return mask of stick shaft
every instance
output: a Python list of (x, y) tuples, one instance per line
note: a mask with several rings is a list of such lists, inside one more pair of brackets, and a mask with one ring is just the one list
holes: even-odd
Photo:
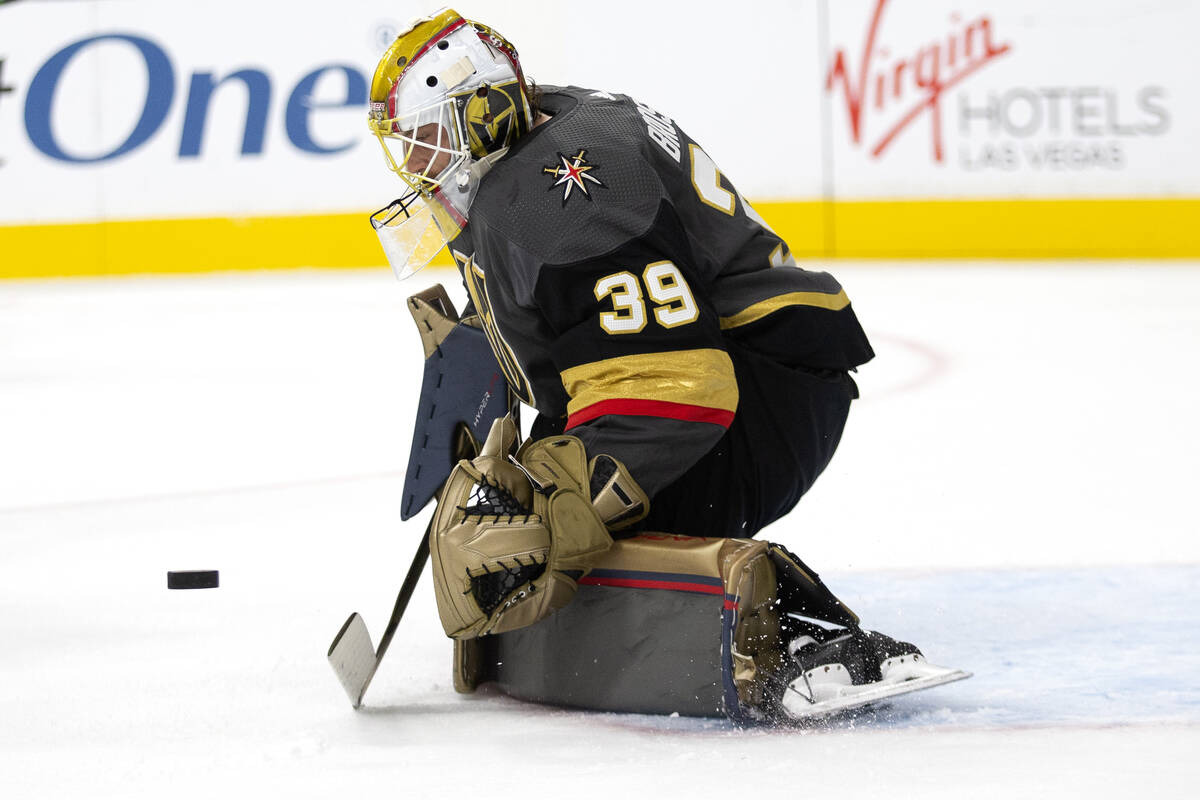
[[(392, 641), (430, 556), (429, 541), (437, 514), (435, 510), (420, 541), (407, 574), (397, 596), (390, 618), (377, 648), (373, 647), (364, 622), (358, 613), (352, 614), (335, 637), (326, 656), (353, 705), (357, 709)], [(456, 464), (458, 458), (471, 458), (478, 454), (478, 446), (464, 423), (458, 423), (453, 450)]]
[(420, 542), (405, 579), (399, 592), (390, 618), (378, 646), (376, 653), (377, 662), (382, 660), (392, 640), (417, 584), (422, 574), (429, 555), (429, 537), (432, 531), (433, 521), (432, 515), (430, 521)]

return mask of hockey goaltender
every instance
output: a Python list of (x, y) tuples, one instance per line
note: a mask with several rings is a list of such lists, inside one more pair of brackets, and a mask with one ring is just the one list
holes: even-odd
[(371, 218), (395, 271), (405, 278), (448, 245), (471, 300), (463, 321), (482, 329), (512, 392), (538, 414), (526, 443), (512, 417), (497, 418), (477, 457), (457, 463), (442, 490), (428, 540), (440, 620), (455, 643), (455, 686), (468, 693), (485, 680), (528, 700), (604, 710), (730, 717), (740, 721), (788, 721), (814, 717), (967, 676), (928, 664), (916, 646), (867, 630), (801, 561), (781, 546), (751, 538), (790, 511), (830, 461), (858, 389), (849, 373), (874, 355), (846, 294), (832, 275), (798, 268), (788, 249), (702, 149), (669, 118), (625, 95), (570, 86), (536, 85), (525, 77), (514, 46), (492, 29), (445, 9), (409, 24), (382, 56), (370, 89), (369, 125), (406, 194)]

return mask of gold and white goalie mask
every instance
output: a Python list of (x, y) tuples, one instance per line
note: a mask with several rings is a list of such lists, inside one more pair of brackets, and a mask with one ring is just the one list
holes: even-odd
[(463, 229), (480, 179), (493, 162), (533, 123), (517, 53), (510, 43), (484, 25), (467, 20), (448, 8), (433, 15), (412, 21), (383, 55), (372, 80), (368, 126), (382, 145), (387, 165), (408, 185), (404, 195), (370, 217), (396, 276), (402, 279), (422, 268)]

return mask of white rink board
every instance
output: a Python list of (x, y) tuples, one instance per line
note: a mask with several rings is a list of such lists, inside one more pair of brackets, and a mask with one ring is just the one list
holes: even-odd
[[(366, 86), (381, 52), (404, 21), (435, 7), (420, 3), (347, 0), (336, 6), (305, 0), (289, 3), (283, 15), (275, 3), (217, 1), (201, 5), (146, 2), (93, 2), (72, 3), (78, 14), (62, 15), (62, 4), (33, 2), (0, 8), (4, 79), (15, 91), (0, 98), (0, 181), (21, 186), (20, 193), (0, 192), (0, 224), (82, 220), (336, 212), (374, 209), (395, 197), (401, 184), (384, 168), (382, 154), (365, 129), (365, 106), (336, 107), (351, 97), (345, 73), (330, 70), (317, 82), (310, 103), (332, 105), (309, 112), (311, 139), (320, 148), (349, 147), (337, 153), (314, 153), (297, 146), (287, 129), (288, 103), (300, 79), (323, 66), (345, 65), (357, 71)], [(490, 2), (462, 4), (458, 10), (488, 23), (516, 42), (532, 79), (548, 83), (573, 83), (630, 92), (672, 114), (752, 182), (761, 151), (744, 149), (744, 140), (710, 112), (715, 97), (732, 97), (745, 80), (732, 72), (715, 81), (680, 81), (681, 74), (699, 72), (711, 41), (722, 38), (727, 23), (718, 5), (674, 23), (672, 9), (626, 2), (606, 5), (598, 19), (593, 5)], [(91, 163), (73, 163), (39, 150), (28, 128), (29, 87), (58, 52), (84, 39), (115, 34), (143, 39), (169, 63), (174, 80), (156, 77), (155, 98), (168, 106), (146, 140), (124, 155)], [(148, 96), (147, 59), (138, 44), (126, 39), (108, 39), (84, 47), (62, 67), (51, 94), (40, 92), (33, 100), (34, 109), (49, 105), (49, 136), (40, 136), (42, 146), (78, 159), (96, 159), (119, 149), (135, 130)], [(189, 100), (196, 74), (218, 80), (246, 69), (261, 71), (270, 88), (256, 95), (267, 108), (260, 152), (243, 153), (249, 102), (246, 84), (234, 78), (214, 89), (197, 155), (180, 155), (189, 129), (194, 141), (199, 125), (186, 123)], [(800, 196), (817, 194), (819, 129), (803, 130), (803, 120), (816, 118), (818, 97), (811, 96), (808, 107), (790, 102), (784, 118), (791, 139), (810, 157), (774, 186), (781, 192), (807, 174)], [(788, 29), (811, 29), (814, 11), (779, 1), (759, 4), (759, 14), (787, 21)], [(745, 68), (761, 74), (773, 70), (772, 52), (748, 53)], [(817, 62), (809, 57), (806, 84), (817, 82)], [(643, 21), (631, 30), (630, 14)]]
[[(381, 3), (345, 2), (345, 13), (329, 14), (329, 4), (291, 3), (284, 15), (275, 4), (215, 2), (198, 5), (133, 1), (72, 3), (88, 12), (63, 15), (63, 3), (20, 4), (0, 10), (5, 32), (20, 31), (20, 53), (6, 42), (5, 80), (17, 86), (16, 102), (0, 108), (0, 141), (6, 163), (0, 175), (21, 185), (22, 193), (0, 195), (0, 220), (11, 222), (297, 213), (305, 211), (358, 209), (394, 191), (395, 179), (383, 169), (378, 147), (366, 139), (365, 110), (357, 107), (317, 109), (311, 113), (310, 137), (321, 147), (351, 146), (340, 153), (320, 155), (299, 149), (286, 133), (286, 105), (300, 78), (325, 65), (346, 64), (368, 79), (379, 49), (371, 31), (397, 23), (380, 17)], [(48, 60), (66, 46), (89, 37), (118, 33), (143, 39), (166, 58), (173, 73), (166, 79), (156, 70), (156, 96), (168, 105), (161, 121), (143, 143), (124, 155), (93, 163), (73, 163), (49, 156), (35, 146), (25, 118), (29, 105), (28, 88)], [(113, 152), (132, 134), (147, 99), (148, 71), (143, 54), (128, 40), (106, 40), (86, 48), (64, 67), (51, 106), (56, 144), (70, 157), (92, 159)], [(260, 71), (268, 79), (262, 153), (242, 153), (249, 106), (246, 85), (234, 80), (214, 90), (197, 156), (181, 156), (189, 90), (196, 73), (212, 73), (216, 79), (247, 68)], [(333, 103), (348, 97), (346, 76), (331, 72), (317, 84), (312, 101)]]
[[(1193, 145), (1200, 133), (1200, 101), (1193, 33), (1200, 24), (1200, 4), (1186, 0), (1096, 0), (1085, 2), (1018, 0), (841, 0), (830, 4), (830, 66), (842, 52), (847, 68), (844, 82), (838, 77), (826, 99), (831, 107), (835, 186), (838, 197), (1039, 197), (1172, 196), (1200, 194), (1200, 161)], [(858, 100), (859, 139), (855, 143), (850, 119), (854, 100)], [(880, 14), (871, 39), (872, 20), (877, 9)]]
[[(1200, 97), (1189, 36), (1200, 26), (1200, 4), (1190, 2), (983, 0), (761, 0), (747, 3), (515, 2), (476, 0), (457, 9), (492, 24), (517, 44), (530, 76), (547, 83), (571, 83), (633, 94), (663, 111), (702, 142), (743, 193), (753, 198), (1156, 197), (1200, 195), (1200, 161), (1192, 145), (1200, 135)], [(195, 4), (105, 0), (64, 3), (27, 1), (0, 7), (0, 103), (0, 224), (201, 216), (238, 216), (357, 211), (376, 207), (396, 195), (397, 185), (365, 131), (359, 97), (382, 48), (403, 20), (433, 7), (411, 2), (287, 3), (226, 1)], [(860, 96), (858, 142), (851, 137), (850, 95)], [(840, 53), (847, 68), (827, 92), (824, 84)], [(303, 78), (324, 67), (310, 91), (296, 91)], [(881, 13), (871, 49), (866, 42), (875, 10)], [(66, 57), (64, 50), (93, 37), (105, 37)], [(231, 75), (249, 69), (256, 90)], [(133, 137), (129, 152), (104, 159)], [(209, 105), (196, 93), (213, 85)], [(145, 130), (136, 132), (151, 97)], [(873, 156), (893, 128), (896, 136)]]

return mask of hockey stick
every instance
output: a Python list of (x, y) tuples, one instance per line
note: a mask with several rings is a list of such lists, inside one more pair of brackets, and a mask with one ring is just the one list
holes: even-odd
[(356, 710), (361, 706), (363, 697), (387, 651), (422, 573), (429, 556), (429, 538), (433, 523), (432, 515), (398, 595), (392, 613), (377, 649), (373, 646), (363, 618), (358, 612), (352, 613), (335, 637), (329, 648), (327, 658)]
[[(409, 519), (440, 493), (455, 464), (478, 455), (479, 442), (496, 418), (510, 412), (516, 417), (515, 400), (492, 355), (484, 332), (460, 320), (444, 288), (439, 284), (409, 297), (408, 304), (421, 336), (426, 361), (409, 466), (404, 488), (403, 519)], [(388, 648), (429, 557), (429, 540), (433, 524), (430, 520), (396, 600), (393, 611), (378, 648), (374, 647), (362, 616), (353, 612), (334, 638), (326, 656), (356, 710), (359, 706)], [(505, 400), (501, 403), (489, 403), (494, 395)]]
[[(374, 647), (362, 616), (357, 612), (352, 613), (335, 637), (328, 650), (327, 658), (356, 710), (360, 707), (364, 696), (393, 638), (429, 557), (429, 540), (436, 511), (426, 528), (395, 602), (392, 613), (378, 647)], [(479, 445), (465, 422), (456, 427), (453, 449), (453, 464), (464, 458), (470, 459), (478, 454)], [(437, 493), (440, 502), (441, 489)]]

